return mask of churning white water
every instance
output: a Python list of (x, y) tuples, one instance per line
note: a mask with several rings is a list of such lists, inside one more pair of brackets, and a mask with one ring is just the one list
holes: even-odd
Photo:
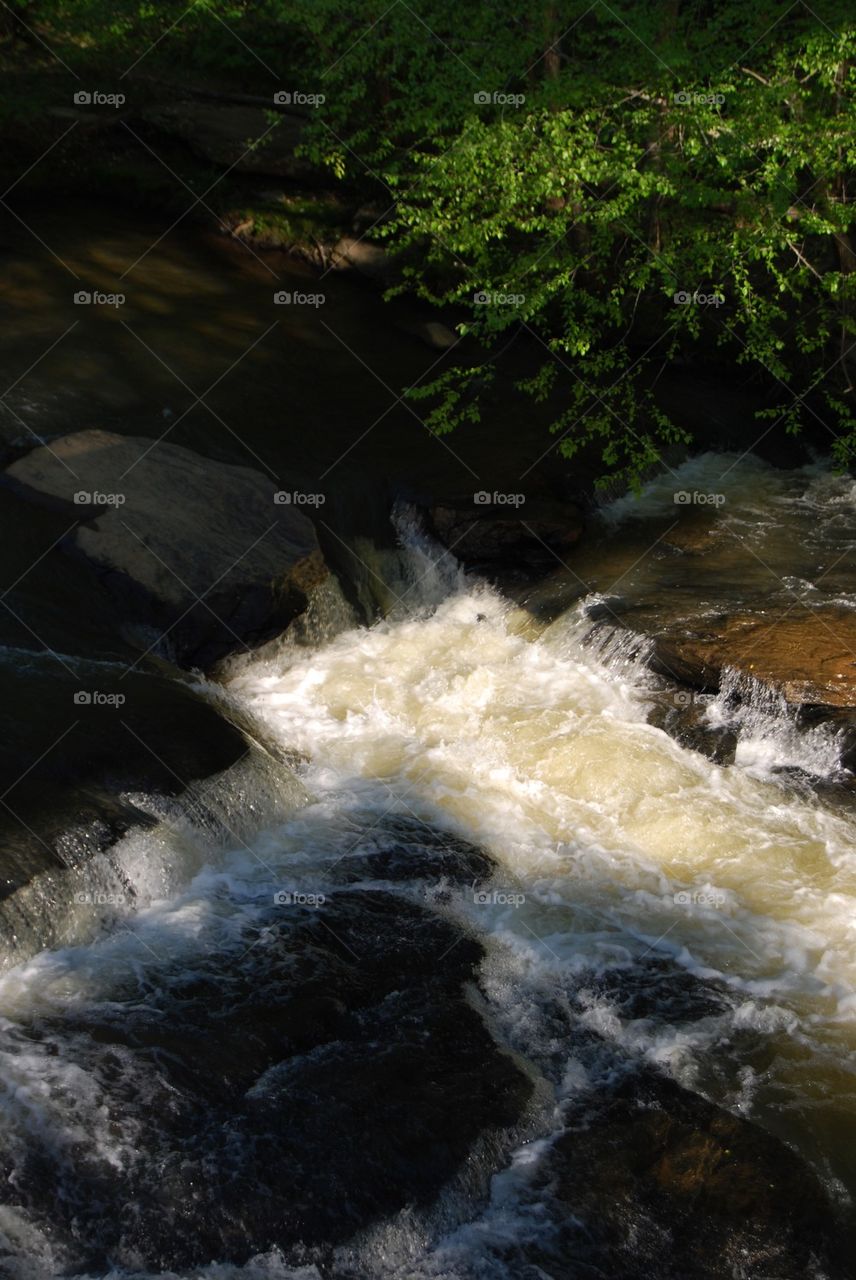
[[(307, 784), (322, 805), (349, 804), (408, 812), (454, 830), (487, 848), (500, 865), (490, 892), (458, 894), (452, 907), (492, 941), (484, 973), (498, 1020), (518, 1048), (534, 1053), (540, 998), (570, 976), (626, 969), (654, 953), (703, 978), (722, 982), (733, 996), (728, 1012), (686, 1032), (681, 1026), (627, 1022), (609, 1001), (592, 996), (588, 1019), (601, 1035), (641, 1052), (690, 1087), (700, 1088), (774, 1128), (816, 1160), (840, 1194), (852, 1179), (852, 1109), (856, 1084), (856, 822), (783, 784), (771, 771), (787, 763), (821, 775), (836, 764), (834, 734), (799, 731), (777, 700), (747, 689), (736, 711), (730, 680), (707, 710), (713, 724), (727, 715), (743, 737), (734, 766), (721, 768), (646, 723), (651, 680), (619, 650), (606, 658), (584, 642), (590, 629), (585, 602), (544, 628), (488, 588), (459, 582), (438, 608), (341, 636), (323, 651), (288, 663), (256, 663), (234, 680), (230, 692), (249, 704), (275, 735), (311, 755)], [(538, 1154), (537, 1144), (523, 1148), (494, 1188), (507, 1214), (509, 1194)], [(759, 1071), (728, 1048), (743, 1031), (767, 1042), (772, 1059)], [(308, 892), (325, 884), (325, 861), (306, 855), (299, 874)], [(582, 1087), (585, 1073), (569, 1053), (565, 1079), (568, 1090)], [(491, 1227), (489, 1217), (455, 1237), (454, 1252)], [(425, 1274), (446, 1274), (435, 1257)]]
[(461, 831), (491, 849), (512, 888), (525, 882), (526, 905), (491, 908), (469, 903), (475, 922), (544, 959), (584, 957), (654, 946), (709, 974), (715, 972), (747, 996), (780, 997), (829, 1014), (814, 1018), (816, 1034), (833, 1035), (856, 1014), (853, 996), (854, 825), (851, 821), (735, 767), (722, 769), (646, 724), (646, 682), (617, 677), (591, 659), (582, 642), (588, 623), (576, 612), (541, 630), (487, 589), (477, 588), (454, 595), (430, 615), (341, 636), (322, 652), (295, 662), (287, 671), (259, 664), (231, 684), (281, 738), (312, 755), (307, 784), (317, 796), (357, 795), (412, 810)]
[[(335, 892), (337, 868), (392, 816), (420, 819), (480, 845), (496, 860), (494, 880), (475, 889), (434, 885), (437, 908), (476, 933), (488, 945), (482, 979), (495, 1032), (541, 1073), (530, 1115), (480, 1205), (452, 1198), (429, 1217), (404, 1214), (335, 1254), (354, 1274), (405, 1278), (509, 1275), (496, 1255), (504, 1239), (538, 1233), (541, 1218), (528, 1188), (545, 1150), (562, 1125), (562, 1101), (595, 1086), (598, 1071), (616, 1069), (610, 1048), (655, 1063), (685, 1085), (759, 1121), (802, 1151), (840, 1199), (856, 1189), (852, 1142), (856, 1071), (856, 818), (792, 788), (763, 768), (764, 722), (759, 712), (751, 721), (752, 742), (729, 768), (718, 766), (647, 723), (652, 679), (622, 653), (607, 653), (585, 643), (592, 626), (584, 602), (546, 626), (463, 573), (410, 523), (402, 570), (386, 577), (396, 602), (388, 620), (344, 633), (314, 652), (288, 647), (237, 669), (222, 697), (259, 722), (259, 735), (309, 757), (302, 779), (309, 801), (287, 817), (259, 807), (262, 829), (201, 847), (169, 830), (138, 835), (124, 869), (135, 880), (137, 908), (106, 936), (87, 944), (41, 953), (0, 982), (6, 1041), (0, 1141), (25, 1142), (28, 1128), (53, 1129), (56, 1144), (121, 1176), (141, 1158), (134, 1125), (108, 1106), (106, 1078), (66, 1062), (62, 1050), (21, 1038), (15, 1019), (35, 1007), (49, 1021), (65, 1003), (108, 1002), (117, 984), (136, 982), (155, 961), (195, 967), (201, 939), (208, 954), (233, 955), (248, 919), (278, 891), (310, 901)], [(627, 1016), (614, 992), (658, 956), (725, 992), (719, 1011), (699, 1020)], [(0, 1251), (15, 1276), (44, 1280), (66, 1266), (61, 1244), (16, 1208), (14, 1193), (0, 1216)], [(550, 1029), (543, 1010), (571, 985), (581, 994), (582, 1024), (599, 1035), (606, 1056), (582, 1058)], [(274, 1252), (238, 1268), (214, 1261), (182, 1276), (318, 1279), (315, 1266), (290, 1267)], [(810, 768), (820, 746), (788, 728), (787, 762)], [(782, 721), (773, 705), (764, 708), (774, 764)]]

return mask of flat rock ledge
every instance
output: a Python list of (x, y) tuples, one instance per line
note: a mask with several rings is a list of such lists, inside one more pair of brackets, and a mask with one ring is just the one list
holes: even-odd
[(279, 633), (306, 610), (313, 592), (330, 577), (312, 523), (276, 481), (253, 469), (207, 459), (181, 446), (87, 429), (37, 448), (7, 468), (2, 480), (29, 498), (65, 509), (80, 522), (64, 541), (65, 549), (86, 558), (117, 606), (120, 632), (139, 646), (166, 655), (185, 666), (209, 667), (229, 653), (253, 647)]
[(789, 612), (785, 616), (731, 615), (709, 622), (693, 634), (664, 634), (655, 638), (655, 665), (673, 678), (698, 688), (718, 689), (725, 667), (780, 691), (789, 704), (835, 708), (856, 708), (856, 615), (851, 611), (825, 607)]

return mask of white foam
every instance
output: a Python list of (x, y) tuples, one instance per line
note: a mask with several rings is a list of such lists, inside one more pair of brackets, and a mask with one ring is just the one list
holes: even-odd
[[(0, 999), (10, 1018), (21, 1008), (60, 1009), (65, 1000), (104, 998), (119, 974), (157, 959), (190, 964), (199, 944), (224, 955), (278, 884), (313, 892), (334, 884), (336, 860), (359, 849), (374, 825), (393, 812), (428, 820), (486, 847), (498, 868), (483, 897), (469, 889), (448, 889), (442, 907), (488, 940), (483, 982), (497, 1027), (539, 1069), (553, 1094), (540, 1115), (545, 1134), (558, 1132), (564, 1102), (596, 1086), (599, 1071), (615, 1070), (615, 1052), (656, 1065), (692, 1087), (713, 1055), (738, 1032), (801, 1046), (806, 1068), (772, 1054), (768, 1088), (785, 1094), (797, 1118), (809, 1088), (829, 1087), (833, 1107), (843, 1077), (853, 1086), (856, 1015), (854, 936), (856, 822), (808, 796), (785, 790), (741, 767), (722, 769), (645, 722), (650, 688), (632, 655), (586, 644), (584, 609), (541, 628), (485, 586), (473, 585), (445, 561), (438, 570), (424, 541), (414, 582), (417, 613), (341, 634), (316, 652), (292, 651), (242, 667), (227, 691), (284, 749), (304, 751), (310, 759), (303, 778), (313, 801), (275, 822), (262, 806), (266, 829), (183, 855), (180, 875), (148, 883), (132, 928), (84, 946), (46, 953), (0, 980)], [(491, 1250), (510, 1234), (533, 1239), (544, 1219), (526, 1190), (545, 1148), (540, 1141), (521, 1143), (480, 1217), (440, 1227), (406, 1217), (365, 1239), (358, 1253), (363, 1272), (396, 1278), (456, 1276), (494, 1274)], [(98, 1099), (87, 1085), (23, 1051), (10, 1067), (32, 1081), (11, 1094), (12, 1123), (53, 1124), (118, 1168), (133, 1157), (134, 1133), (100, 1124)], [(629, 1015), (598, 983), (616, 974), (639, 975), (653, 959), (664, 960), (731, 993), (721, 1012), (684, 1022)], [(207, 1280), (313, 1278), (271, 1253), (240, 1269), (214, 1265), (181, 1274)], [(550, 1012), (556, 1006), (597, 1045), (584, 1060)], [(758, 1079), (734, 1075), (733, 1092), (746, 1108), (760, 1105)], [(159, 858), (164, 865), (177, 847), (166, 830)], [(250, 781), (237, 800), (254, 802)]]

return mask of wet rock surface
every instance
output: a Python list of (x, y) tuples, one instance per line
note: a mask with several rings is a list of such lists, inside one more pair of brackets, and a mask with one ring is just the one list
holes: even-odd
[(856, 617), (851, 611), (826, 608), (814, 610), (795, 610), (788, 615), (732, 614), (706, 623), (703, 629), (676, 635), (666, 632), (655, 639), (656, 662), (662, 669), (695, 687), (718, 688), (725, 666), (781, 689), (788, 703), (837, 707), (856, 707)]
[(655, 1275), (665, 1280), (732, 1280), (737, 1276), (760, 1280), (795, 1280), (810, 1274), (842, 1279), (848, 1274), (841, 1231), (821, 1184), (791, 1150), (757, 1126), (716, 1107), (649, 1069), (625, 1079), (615, 1090), (585, 1108), (551, 1150), (549, 1168), (553, 1195), (568, 1215), (542, 1265), (555, 1278), (586, 1275), (638, 1280)]
[[(578, 542), (583, 530), (583, 515), (577, 506), (548, 499), (525, 499), (519, 503), (493, 502), (493, 495), (477, 493), (469, 496), (441, 501), (431, 506), (429, 514), (434, 530), (440, 541), (462, 561), (469, 564), (516, 568), (532, 566), (541, 571), (553, 568), (557, 560)], [(523, 495), (502, 495), (517, 498)]]
[(684, 747), (701, 753), (720, 766), (734, 764), (739, 737), (734, 728), (727, 725), (711, 725), (706, 718), (707, 703), (697, 703), (692, 694), (685, 690), (659, 692), (653, 700), (649, 722), (664, 730)]
[[(196, 779), (232, 766), (248, 749), (242, 734), (190, 688), (165, 675), (95, 667), (64, 671), (60, 666), (46, 672), (44, 661), (35, 670), (0, 668), (0, 688), (4, 693), (2, 717), (8, 728), (0, 745), (0, 774), (5, 802), (0, 813), (0, 901), (42, 871), (77, 864), (147, 818), (134, 804), (129, 793), (142, 792), (176, 795)], [(11, 722), (26, 699), (38, 700), (38, 717), (32, 743), (25, 756), (12, 745)], [(0, 913), (0, 937), (4, 932)]]
[(205, 459), (180, 446), (97, 431), (83, 431), (34, 450), (7, 468), (4, 480), (34, 498), (61, 504), (81, 522), (67, 545), (86, 559), (118, 606), (124, 623), (138, 627), (133, 637), (142, 649), (165, 647), (184, 665), (208, 666), (231, 650), (256, 644), (280, 631), (305, 610), (311, 592), (329, 576), (311, 522), (297, 506), (275, 500), (282, 487), (255, 470)]
[(450, 833), (430, 827), (419, 821), (399, 815), (385, 818), (382, 828), (361, 837), (357, 851), (344, 859), (339, 869), (342, 878), (348, 881), (367, 880), (382, 880), (392, 882), (422, 882), (430, 896), (436, 900), (442, 900), (447, 886), (470, 886), (489, 880), (495, 869), (495, 863), (484, 850)]
[[(104, 998), (29, 1031), (45, 1052), (56, 1039), (103, 1096), (106, 1123), (132, 1141), (121, 1176), (94, 1152), (82, 1157), (62, 1140), (37, 1139), (16, 1174), (18, 1193), (36, 1215), (49, 1215), (72, 1242), (81, 1266), (98, 1269), (113, 1265), (176, 1267), (218, 1259), (240, 1261), (274, 1245), (317, 1257), (364, 1226), (407, 1205), (426, 1205), (464, 1164), (480, 1135), (514, 1125), (531, 1091), (529, 1079), (495, 1044), (465, 992), (483, 952), (479, 944), (431, 912), (386, 892), (341, 892), (318, 908), (276, 906), (256, 917), (229, 956), (206, 949), (204, 936), (190, 966), (148, 963), (145, 974), (128, 972)], [(57, 1201), (48, 1191), (57, 1181), (64, 1189)]]
[[(540, 1035), (530, 1046), (530, 1058), (556, 1088), (561, 1086), (572, 1051), (577, 1086), (564, 1111), (564, 1126), (543, 1153), (523, 1195), (523, 1208), (537, 1214), (538, 1227), (517, 1244), (496, 1251), (509, 1275), (556, 1280), (651, 1280), (794, 1280), (806, 1276), (846, 1280), (852, 1241), (845, 1217), (807, 1163), (766, 1129), (685, 1088), (652, 1064), (644, 1050), (662, 1031), (680, 1029), (689, 1035), (715, 1023), (729, 1027), (735, 997), (722, 982), (700, 979), (666, 959), (647, 955), (634, 964), (578, 975), (578, 983), (546, 1000), (543, 989), (536, 995)], [(708, 1084), (721, 1096), (728, 1096), (730, 1072), (752, 1049), (725, 1041)], [(524, 1047), (516, 1030), (511, 1039), (519, 1051)]]

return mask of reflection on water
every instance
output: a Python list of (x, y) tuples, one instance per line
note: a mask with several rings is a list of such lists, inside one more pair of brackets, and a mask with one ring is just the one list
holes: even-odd
[[(534, 422), (521, 433), (510, 406), (497, 402), (494, 418), (451, 444), (433, 438), (413, 411), (397, 402), (405, 386), (415, 383), (443, 356), (403, 330), (414, 322), (405, 303), (385, 304), (375, 288), (331, 270), (322, 277), (283, 252), (255, 254), (223, 236), (180, 224), (168, 233), (170, 219), (124, 216), (77, 204), (61, 211), (20, 210), (49, 253), (18, 222), (5, 221), (0, 276), (8, 302), (2, 323), (2, 377), (11, 394), (0, 415), (5, 440), (22, 447), (32, 444), (31, 432), (48, 436), (77, 428), (99, 427), (156, 438), (168, 431), (170, 440), (209, 455), (312, 480), (312, 487), (345, 490), (371, 471), (377, 488), (386, 478), (419, 476), (426, 490), (470, 491), (479, 475), (493, 486), (503, 473), (518, 477), (543, 450), (543, 425)], [(322, 293), (324, 305), (274, 305), (274, 293), (280, 291)], [(74, 305), (79, 290), (125, 297), (122, 305)], [(497, 435), (498, 418), (516, 429)]]
[(629, 495), (604, 506), (573, 565), (574, 572), (593, 590), (620, 597), (641, 620), (694, 622), (724, 610), (830, 606), (856, 608), (856, 489), (852, 476), (834, 474), (826, 463), (783, 472), (754, 457), (709, 453), (696, 457), (651, 483), (639, 497)]

